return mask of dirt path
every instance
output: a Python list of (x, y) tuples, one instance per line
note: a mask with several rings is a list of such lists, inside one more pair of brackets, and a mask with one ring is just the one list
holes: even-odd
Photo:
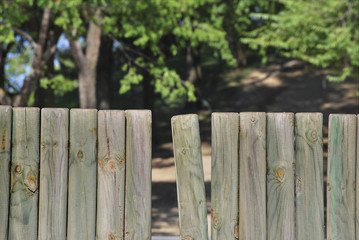
[[(358, 81), (353, 79), (340, 83), (330, 83), (325, 79), (326, 71), (317, 71), (313, 73), (309, 73), (304, 70), (302, 66), (282, 70), (280, 65), (271, 65), (251, 72), (248, 76), (222, 90), (218, 91), (217, 99), (223, 99), (222, 101), (216, 102), (211, 102), (214, 111), (233, 111), (237, 112), (250, 111), (277, 112), (322, 112), (324, 115), (324, 125), (327, 126), (327, 120), (330, 113), (348, 113), (359, 114), (359, 102), (356, 93), (358, 89)], [(172, 148), (172, 143), (167, 143), (162, 145), (154, 152), (152, 177), (153, 181), (152, 185), (153, 193), (152, 201), (153, 207), (153, 222), (152, 227), (153, 235), (169, 236), (174, 235), (179, 235), (178, 224), (178, 216), (175, 175), (175, 169)], [(211, 153), (210, 144), (210, 112), (200, 112), (202, 144), (203, 163), (205, 176), (208, 212), (210, 208)], [(324, 131), (324, 136), (326, 136), (327, 129), (325, 126)], [(235, 94), (226, 94), (230, 92)]]

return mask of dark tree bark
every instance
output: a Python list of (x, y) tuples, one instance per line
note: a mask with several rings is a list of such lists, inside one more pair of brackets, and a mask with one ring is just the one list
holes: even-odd
[(112, 75), (113, 71), (112, 67), (113, 59), (113, 54), (112, 50), (113, 46), (113, 40), (105, 36), (101, 36), (101, 42), (99, 58), (97, 66), (97, 89), (98, 109), (111, 109), (113, 105), (112, 80)]
[(97, 17), (98, 21), (97, 23), (90, 21), (89, 27), (86, 38), (86, 53), (81, 49), (80, 42), (70, 37), (69, 40), (71, 48), (75, 61), (79, 68), (79, 85), (80, 107), (83, 108), (97, 108), (96, 89), (96, 70), (99, 53), (100, 49), (101, 39), (101, 29), (97, 24), (101, 25), (101, 14), (99, 10), (97, 10), (94, 15)]
[(237, 65), (240, 66), (246, 66), (247, 64), (247, 60), (245, 52), (245, 47), (239, 40), (237, 41), (236, 42), (236, 57)]
[(187, 102), (185, 107), (188, 109), (192, 108), (199, 109), (201, 106), (201, 96), (202, 98), (201, 90), (202, 72), (201, 65), (200, 52), (200, 48), (199, 46), (194, 48), (189, 43), (187, 46), (186, 62), (188, 75), (187, 80), (188, 81), (194, 85), (195, 89), (195, 95), (197, 99), (195, 103), (189, 102)]
[[(47, 107), (55, 107), (55, 95), (54, 91), (49, 85), (47, 89), (45, 89), (40, 87), (38, 81), (38, 86), (36, 90), (35, 99), (35, 106), (42, 108)], [(54, 54), (50, 59), (47, 65), (45, 76), (49, 78), (50, 78), (54, 77), (55, 73), (54, 66)]]

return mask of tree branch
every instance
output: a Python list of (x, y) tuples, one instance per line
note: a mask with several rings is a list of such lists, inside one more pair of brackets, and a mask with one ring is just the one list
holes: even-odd
[(12, 30), (22, 36), (29, 41), (33, 48), (36, 49), (38, 45), (29, 34), (22, 30), (16, 27), (12, 26)]

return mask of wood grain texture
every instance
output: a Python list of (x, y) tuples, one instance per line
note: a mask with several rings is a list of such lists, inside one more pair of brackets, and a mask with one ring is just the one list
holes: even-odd
[(239, 205), (238, 192), (239, 156), (238, 158), (239, 148), (238, 142), (239, 138), (239, 113), (212, 113), (212, 162), (211, 195), (211, 202), (212, 206), (211, 213), (212, 220), (211, 239), (216, 240), (226, 239), (229, 240), (238, 238), (238, 213)]
[(9, 239), (14, 240), (30, 240), (37, 239), (38, 221), (38, 186), (39, 164), (39, 138), (40, 114), (38, 108), (13, 108), (12, 146), (11, 186), (10, 195), (10, 208), (9, 231)]
[(323, 118), (321, 113), (298, 113), (295, 115), (296, 145), (296, 194), (296, 240), (319, 239), (324, 239), (324, 201), (323, 197), (324, 193), (323, 188), (323, 153), (322, 128)]
[(359, 113), (357, 116), (357, 146), (356, 150), (357, 154), (356, 163), (356, 227), (355, 225), (356, 231), (356, 240), (359, 240)]
[(152, 122), (151, 117), (151, 112), (147, 110), (128, 110), (126, 113), (126, 182), (125, 205), (125, 240), (135, 240), (140, 239), (147, 240), (151, 240), (151, 181), (152, 177), (151, 166), (151, 148), (152, 133), (151, 126)]
[(268, 240), (294, 240), (294, 157), (294, 117), (293, 113), (267, 113), (267, 159), (268, 163), (267, 180), (267, 201), (268, 233)]
[(8, 239), (8, 228), (9, 206), (9, 200), (10, 178), (9, 170), (10, 158), (11, 136), (11, 128), (12, 108), (9, 106), (0, 106), (0, 130), (1, 135), (0, 158), (0, 239)]
[(98, 116), (98, 174), (97, 197), (97, 216), (96, 229), (97, 240), (119, 240), (124, 238), (124, 217), (125, 201), (124, 197), (125, 191), (125, 111), (110, 110), (106, 111), (99, 111)]
[(193, 114), (184, 115), (176, 116), (172, 118), (172, 133), (177, 182), (177, 191), (179, 215), (179, 223), (181, 239), (185, 239), (208, 240), (208, 235), (206, 201), (205, 195), (203, 167), (201, 149), (201, 144), (199, 130), (198, 116)]
[(69, 240), (84, 240), (95, 239), (96, 218), (96, 192), (97, 148), (96, 144), (97, 138), (97, 110), (93, 109), (72, 109), (70, 112), (70, 143), (69, 176), (68, 205), (68, 219), (67, 236)]
[(66, 239), (67, 202), (68, 165), (68, 109), (56, 109), (44, 108), (41, 112), (41, 138), (40, 161), (40, 181), (39, 204), (39, 240), (62, 240)]
[(341, 239), (350, 240), (355, 239), (355, 172), (356, 144), (357, 120), (355, 115), (343, 114), (331, 114), (329, 118), (328, 163), (328, 176), (327, 199), (327, 240), (334, 240)]
[(254, 240), (266, 240), (266, 113), (241, 113), (240, 117), (240, 186), (239, 201), (240, 205), (239, 214), (240, 215), (239, 226), (240, 232), (239, 239)]

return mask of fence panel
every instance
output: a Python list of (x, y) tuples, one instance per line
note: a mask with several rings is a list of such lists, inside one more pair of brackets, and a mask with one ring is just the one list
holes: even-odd
[(152, 138), (151, 121), (151, 112), (146, 110), (128, 110), (126, 113), (126, 182), (125, 205), (125, 240), (142, 239), (151, 239), (151, 180), (152, 176), (151, 171), (151, 142)]
[(268, 228), (268, 240), (294, 240), (294, 157), (294, 117), (293, 113), (267, 113), (267, 159), (268, 163), (267, 184), (267, 206)]
[(39, 164), (39, 136), (40, 116), (38, 108), (13, 108), (12, 147), (12, 154), (10, 198), (9, 239), (14, 240), (30, 240), (37, 239), (38, 217), (38, 186)]
[(10, 181), (9, 166), (10, 162), (11, 138), (11, 126), (12, 110), (10, 106), (0, 106), (0, 122), (1, 136), (0, 159), (0, 239), (8, 239), (8, 228), (9, 206), (9, 195)]
[(42, 109), (41, 114), (41, 134), (40, 165), (40, 179), (39, 206), (39, 239), (44, 240), (50, 239), (59, 240), (66, 239), (67, 201), (68, 166), (68, 109)]
[(97, 197), (97, 214), (96, 235), (98, 240), (119, 239), (123, 239), (124, 235), (124, 211), (125, 205), (124, 201), (125, 187), (125, 112), (112, 110), (110, 111), (99, 111), (98, 116), (98, 174)]
[(68, 223), (67, 236), (69, 240), (88, 239), (95, 239), (96, 215), (96, 191), (97, 145), (97, 110), (93, 109), (72, 109), (70, 112), (70, 144), (69, 175), (68, 210)]
[(239, 198), (240, 208), (239, 212), (240, 220), (239, 218), (240, 239), (257, 240), (266, 240), (266, 113), (240, 113), (240, 176)]
[(329, 155), (328, 160), (328, 176), (327, 199), (327, 239), (344, 239), (348, 240), (355, 239), (355, 171), (356, 149), (356, 140), (357, 124), (355, 115), (335, 114), (331, 114), (329, 118), (329, 142), (328, 151)]
[(183, 115), (172, 117), (172, 130), (174, 154), (177, 176), (177, 191), (179, 215), (179, 223), (181, 240), (182, 239), (208, 240), (207, 219), (206, 200), (205, 196), (204, 179), (199, 128), (198, 116), (193, 114), (188, 115)]
[(322, 123), (323, 121), (321, 113), (297, 113), (295, 117), (296, 143), (296, 216), (296, 240), (319, 239), (324, 239), (324, 225), (323, 172), (323, 154), (322, 131)]
[(239, 182), (238, 184), (239, 162), (239, 147), (238, 143), (239, 137), (239, 113), (212, 113), (212, 167), (211, 190), (212, 207), (211, 212), (212, 223), (211, 236), (212, 240), (219, 240), (224, 239), (233, 240), (238, 239), (238, 211), (239, 207), (238, 190)]

